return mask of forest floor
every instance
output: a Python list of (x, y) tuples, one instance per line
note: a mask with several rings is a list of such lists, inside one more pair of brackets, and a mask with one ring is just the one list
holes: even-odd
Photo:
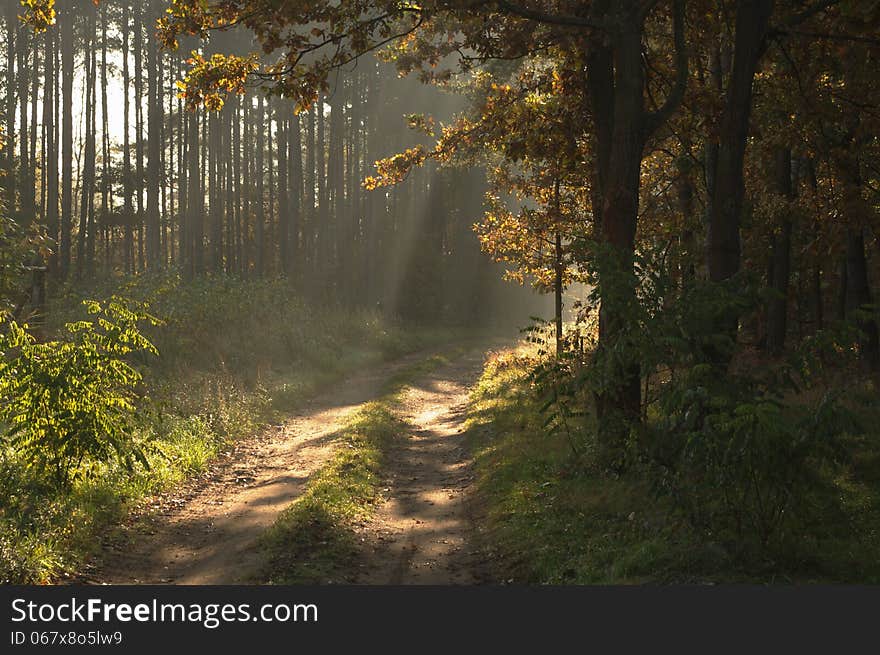
[[(287, 507), (305, 493), (311, 478), (331, 460), (347, 423), (368, 403), (381, 395), (387, 382), (426, 358), (424, 351), (381, 365), (346, 379), (303, 405), (296, 414), (252, 437), (238, 441), (197, 478), (187, 482), (149, 504), (108, 537), (100, 553), (76, 581), (99, 584), (231, 584), (255, 581), (266, 564), (266, 553), (259, 541)], [(472, 527), (465, 498), (472, 474), (463, 436), (469, 389), (482, 372), (484, 348), (470, 348), (428, 373), (422, 373), (401, 389), (394, 411), (402, 429), (383, 461), (381, 498), (371, 514), (357, 525), (359, 557), (348, 561), (358, 570), (339, 572), (338, 579), (368, 584), (467, 584), (480, 580), (478, 558), (468, 546), (468, 535)]]

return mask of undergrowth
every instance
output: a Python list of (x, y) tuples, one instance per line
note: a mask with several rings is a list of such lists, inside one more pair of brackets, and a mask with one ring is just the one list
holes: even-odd
[[(533, 372), (540, 361), (533, 347), (495, 353), (473, 393), (468, 426), (469, 443), (476, 460), (477, 540), (488, 562), (494, 562), (496, 579), (518, 583), (589, 584), (762, 582), (767, 583), (836, 582), (878, 583), (880, 574), (880, 448), (876, 432), (843, 437), (844, 463), (825, 463), (812, 470), (815, 480), (809, 509), (792, 522), (792, 535), (775, 548), (749, 548), (730, 543), (689, 523), (669, 496), (660, 493), (639, 468), (614, 476), (596, 465), (591, 444), (595, 428), (590, 412), (570, 419), (569, 430), (548, 430), (541, 410), (541, 394), (536, 391)], [(860, 404), (864, 424), (877, 426), (877, 418)], [(576, 435), (580, 448), (572, 448), (572, 434)]]

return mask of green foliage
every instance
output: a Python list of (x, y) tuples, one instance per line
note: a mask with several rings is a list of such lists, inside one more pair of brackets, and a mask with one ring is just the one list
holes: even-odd
[(587, 453), (592, 445), (584, 428), (584, 420), (587, 416), (583, 386), (576, 372), (582, 364), (583, 351), (569, 348), (552, 356), (548, 356), (552, 349), (551, 341), (555, 339), (555, 326), (533, 316), (534, 324), (523, 331), (527, 333), (527, 341), (538, 346), (538, 358), (529, 375), (529, 379), (539, 404), (538, 411), (542, 418), (542, 428), (550, 435), (563, 435), (572, 453), (581, 463), (585, 463)]
[[(875, 556), (880, 543), (880, 441), (877, 436), (878, 407), (860, 404), (872, 395), (850, 393), (846, 399), (820, 393), (811, 404), (809, 392), (786, 396), (784, 405), (747, 400), (759, 391), (751, 387), (724, 392), (719, 388), (730, 381), (696, 373), (676, 387), (685, 395), (690, 383), (711, 385), (711, 391), (698, 396), (715, 400), (711, 432), (694, 429), (690, 443), (652, 404), (647, 423), (654, 428), (631, 446), (631, 454), (641, 453), (643, 459), (622, 475), (610, 476), (591, 464), (593, 452), (574, 459), (565, 432), (545, 430), (533, 373), (541, 358), (530, 348), (499, 353), (491, 358), (471, 398), (467, 433), (475, 460), (478, 542), (498, 579), (532, 583), (575, 584), (747, 582), (875, 582), (880, 579), (880, 563)], [(751, 520), (769, 515), (777, 497), (786, 507), (778, 523), (766, 522), (767, 544), (763, 544)], [(587, 445), (593, 428), (589, 415), (571, 420), (572, 429)], [(751, 505), (757, 498), (747, 484), (752, 470), (760, 484), (762, 508)], [(844, 428), (856, 430), (853, 413), (861, 419), (862, 434), (846, 436)], [(731, 442), (727, 462), (732, 470), (723, 469), (724, 444)], [(677, 468), (664, 470), (658, 458), (666, 456)], [(743, 521), (742, 536), (737, 538), (736, 517)], [(693, 505), (703, 517), (687, 515)]]
[(130, 439), (137, 387), (143, 377), (125, 358), (136, 351), (157, 354), (155, 347), (139, 330), (139, 321), (158, 322), (141, 308), (132, 309), (118, 298), (105, 303), (88, 301), (84, 303), (92, 319), (66, 324), (64, 339), (38, 343), (25, 327), (4, 319), (4, 332), (0, 338), (0, 420), (6, 425), (5, 439), (40, 476), (51, 477), (58, 486), (69, 487), (72, 481), (90, 470), (86, 464), (101, 463), (116, 458), (130, 468), (137, 462), (147, 465), (142, 449)]
[(585, 411), (591, 404), (590, 395), (612, 391), (627, 367), (637, 366), (642, 378), (642, 419), (632, 424), (619, 455), (631, 475), (640, 475), (688, 524), (740, 556), (748, 552), (766, 555), (790, 544), (798, 529), (829, 507), (816, 508), (815, 499), (823, 496), (819, 472), (845, 464), (841, 439), (863, 431), (833, 385), (829, 361), (841, 367), (853, 339), (853, 327), (845, 325), (817, 333), (784, 361), (754, 361), (758, 356), (736, 340), (736, 333), (729, 329), (731, 316), (750, 323), (761, 306), (762, 293), (754, 279), (744, 274), (720, 284), (695, 279), (676, 283), (665, 271), (660, 253), (646, 251), (635, 255), (632, 274), (622, 272), (602, 249), (594, 250), (593, 287), (581, 320), (596, 317), (599, 301), (614, 303), (618, 311), (615, 335), (588, 356), (572, 350), (561, 357), (539, 359), (530, 377), (548, 433), (564, 435), (582, 468), (602, 467), (601, 444)]
[(667, 386), (660, 397), (656, 421), (645, 424), (639, 449), (647, 463), (647, 470), (657, 490), (667, 495), (691, 523), (737, 552), (754, 545), (762, 551), (791, 540), (813, 511), (810, 501), (822, 487), (819, 472), (828, 465), (842, 462), (841, 437), (859, 429), (853, 414), (843, 408), (832, 394), (824, 394), (816, 405), (785, 399), (781, 383), (767, 384), (750, 375), (720, 375), (708, 364), (699, 364)]
[(27, 266), (35, 261), (41, 261), (48, 250), (48, 243), (42, 227), (35, 223), (26, 228), (22, 227), (16, 220), (8, 217), (0, 204), (0, 312), (13, 309), (21, 302), (26, 291), (29, 281)]

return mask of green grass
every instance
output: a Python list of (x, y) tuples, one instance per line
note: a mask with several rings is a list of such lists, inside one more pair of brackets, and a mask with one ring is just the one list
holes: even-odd
[(304, 493), (286, 509), (260, 540), (266, 563), (255, 581), (260, 583), (291, 584), (350, 582), (352, 572), (357, 570), (359, 553), (356, 524), (368, 518), (381, 498), (382, 468), (386, 454), (408, 427), (397, 415), (396, 410), (403, 392), (412, 381), (448, 361), (444, 356), (434, 355), (395, 374), (384, 386), (381, 397), (362, 406), (334, 437), (337, 445), (334, 455), (310, 480)]
[(60, 581), (76, 573), (101, 543), (101, 537), (130, 511), (202, 469), (233, 441), (253, 433), (270, 421), (278, 421), (302, 401), (355, 370), (451, 339), (455, 333), (442, 329), (413, 329), (388, 324), (374, 312), (327, 307), (312, 308), (290, 293), (283, 281), (255, 281), (205, 280), (184, 284), (172, 277), (124, 279), (101, 289), (69, 289), (52, 299), (49, 330), (81, 315), (80, 297), (102, 298), (114, 293), (151, 301), (151, 311), (167, 321), (150, 335), (160, 350), (160, 357), (136, 362), (146, 377), (134, 439), (148, 447), (150, 467), (129, 471), (114, 463), (86, 463), (90, 474), (63, 492), (35, 477), (17, 453), (0, 443), (0, 583), (40, 583)]
[[(490, 360), (472, 397), (467, 433), (476, 468), (477, 543), (493, 566), (495, 579), (520, 583), (565, 584), (713, 583), (732, 582), (850, 582), (873, 583), (880, 581), (880, 444), (877, 433), (849, 440), (850, 465), (817, 472), (822, 481), (812, 522), (802, 525), (782, 550), (743, 557), (696, 530), (675, 513), (665, 499), (656, 496), (637, 475), (615, 478), (595, 472), (588, 462), (574, 457), (565, 434), (546, 434), (538, 403), (527, 379), (535, 355), (524, 350), (501, 353)], [(578, 428), (588, 434), (590, 426), (586, 423)]]

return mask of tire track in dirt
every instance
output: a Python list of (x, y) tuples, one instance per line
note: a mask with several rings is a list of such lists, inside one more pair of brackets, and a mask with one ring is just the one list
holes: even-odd
[(364, 572), (355, 579), (360, 584), (474, 584), (486, 581), (478, 552), (471, 546), (469, 537), (473, 527), (468, 508), (468, 490), (473, 480), (472, 463), (466, 448), (464, 432), (470, 389), (479, 377), (484, 363), (484, 349), (469, 353), (442, 367), (407, 388), (403, 395), (398, 415), (408, 423), (409, 431), (386, 457), (385, 501), (359, 531), (364, 541)]
[(255, 542), (285, 508), (303, 492), (310, 476), (328, 460), (333, 451), (336, 434), (359, 407), (379, 395), (386, 381), (397, 372), (425, 358), (426, 353), (416, 353), (351, 377), (304, 405), (298, 415), (251, 438), (238, 441), (231, 450), (212, 464), (206, 474), (156, 499), (138, 515), (133, 516), (105, 546), (92, 565), (76, 582), (100, 584), (233, 584), (246, 582), (261, 564)]

